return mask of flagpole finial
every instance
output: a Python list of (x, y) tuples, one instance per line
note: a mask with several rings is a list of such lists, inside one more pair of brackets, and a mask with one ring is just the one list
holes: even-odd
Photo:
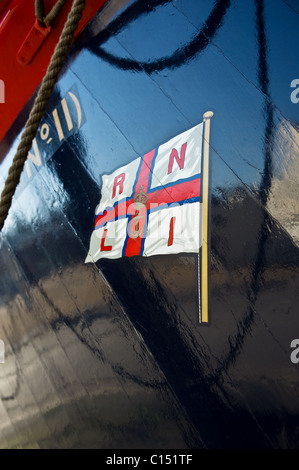
[(213, 117), (214, 113), (212, 111), (208, 111), (204, 113), (203, 116), (204, 120), (211, 119)]

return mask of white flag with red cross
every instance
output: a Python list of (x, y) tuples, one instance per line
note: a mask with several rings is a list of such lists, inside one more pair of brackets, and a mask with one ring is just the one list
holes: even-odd
[(135, 255), (146, 256), (187, 252), (198, 252), (201, 242), (200, 220), (201, 210), (200, 200), (203, 127), (203, 123), (175, 137), (166, 143), (108, 175), (102, 175), (102, 198), (96, 210), (97, 216), (93, 233), (91, 237), (89, 253), (85, 262), (95, 262), (101, 258), (116, 258)]
[[(205, 146), (203, 132), (204, 134), (204, 122), (180, 134), (139, 158), (109, 174), (102, 175), (102, 190), (101, 199), (96, 209), (95, 227), (91, 236), (89, 252), (84, 262), (95, 262), (103, 258), (115, 259), (120, 257), (145, 256), (185, 253), (199, 253), (203, 241), (207, 242), (203, 225), (204, 206), (202, 197), (203, 185), (203, 158)], [(213, 113), (209, 112), (204, 115), (204, 121), (209, 121)]]

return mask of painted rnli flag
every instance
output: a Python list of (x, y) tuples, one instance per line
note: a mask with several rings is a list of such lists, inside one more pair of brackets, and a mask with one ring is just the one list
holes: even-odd
[(95, 262), (102, 258), (119, 258), (125, 256), (148, 256), (166, 254), (187, 253), (197, 253), (202, 243), (202, 232), (201, 228), (202, 214), (201, 193), (202, 181), (201, 172), (202, 168), (203, 122), (188, 131), (184, 132), (139, 158), (109, 174), (103, 174), (102, 179), (102, 193), (100, 202), (96, 209), (95, 227), (91, 237), (89, 252), (85, 262)]

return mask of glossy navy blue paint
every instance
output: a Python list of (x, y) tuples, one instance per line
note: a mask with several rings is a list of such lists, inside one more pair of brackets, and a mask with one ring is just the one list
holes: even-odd
[[(290, 342), (298, 336), (298, 209), (299, 104), (292, 104), (290, 82), (299, 76), (295, 45), (298, 41), (298, 9), (294, 0), (216, 1), (182, 0), (136, 1), (117, 7), (114, 1), (93, 20), (75, 44), (48, 106), (43, 123), (48, 123), (52, 140), (48, 145), (38, 132), (36, 139), (41, 159), (38, 166), (29, 161), (31, 176), (25, 170), (1, 238), (0, 317), (0, 337), (6, 345), (6, 363), (0, 365), (0, 447), (191, 448), (298, 448), (298, 390), (299, 364), (292, 364)], [(214, 111), (211, 127), (211, 218), (210, 317), (208, 326), (198, 324), (196, 255), (161, 256), (98, 261), (97, 265), (84, 264), (94, 223), (94, 210), (101, 197), (101, 174), (109, 173), (202, 121), (204, 111)], [(0, 180), (2, 185), (19, 138), (21, 117), (0, 147), (14, 143), (0, 167)], [(67, 97), (74, 128), (69, 132), (60, 103), (72, 91), (81, 105), (82, 121), (78, 130), (78, 111)], [(57, 108), (65, 137), (59, 139), (52, 112)]]

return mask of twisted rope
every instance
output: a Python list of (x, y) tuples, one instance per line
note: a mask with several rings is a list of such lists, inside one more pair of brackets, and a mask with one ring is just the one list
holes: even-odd
[(25, 128), (11, 166), (1, 195), (0, 206), (0, 230), (2, 230), (5, 221), (12, 203), (12, 199), (19, 181), (26, 160), (33, 141), (49, 100), (71, 43), (72, 39), (80, 21), (85, 5), (85, 0), (74, 0), (72, 7), (62, 32), (58, 43), (53, 54), (46, 73), (44, 77), (34, 103), (33, 108), (26, 123)]
[(41, 23), (43, 23), (43, 19), (45, 15), (44, 4), (43, 0), (35, 0), (35, 13), (37, 20)]

